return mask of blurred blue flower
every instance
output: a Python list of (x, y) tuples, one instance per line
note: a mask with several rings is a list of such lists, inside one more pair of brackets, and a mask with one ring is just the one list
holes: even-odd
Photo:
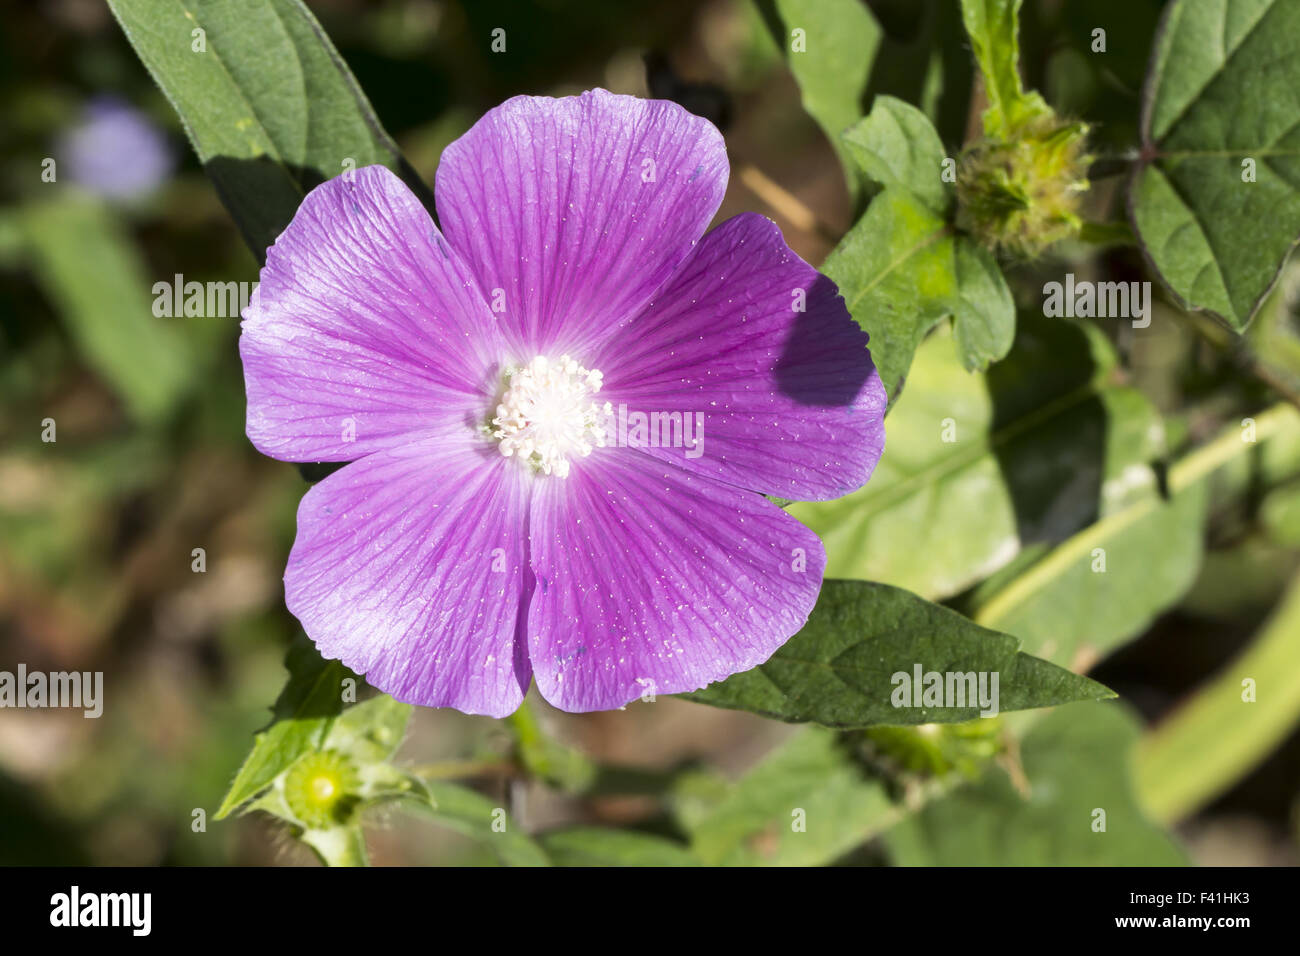
[(164, 134), (142, 113), (116, 97), (102, 96), (89, 101), (80, 121), (61, 135), (54, 150), (61, 171), (70, 180), (106, 198), (120, 200), (138, 198), (155, 190), (169, 175), (175, 164), (175, 156)]

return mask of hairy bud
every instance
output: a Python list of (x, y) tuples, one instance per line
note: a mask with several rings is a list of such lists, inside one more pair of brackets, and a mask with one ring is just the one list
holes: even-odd
[(1086, 170), (1091, 158), (1083, 153), (1088, 127), (1048, 114), (1025, 123), (1013, 140), (982, 140), (969, 147), (962, 156), (957, 175), (958, 226), (973, 235), (986, 248), (1022, 259), (1034, 259), (1053, 243), (1077, 234), (1081, 225), (1078, 210), (1081, 194), (1088, 189)]

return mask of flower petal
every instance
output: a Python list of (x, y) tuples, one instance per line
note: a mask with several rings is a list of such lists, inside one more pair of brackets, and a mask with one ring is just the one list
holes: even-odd
[(567, 479), (537, 482), (530, 528), (530, 563), (537, 578), (528, 613), (529, 652), (540, 692), (554, 705), (570, 712), (619, 707), (647, 692), (666, 694), (690, 691), (762, 663), (805, 623), (819, 592), (825, 556), (818, 537), (763, 498), (684, 471), (628, 449), (605, 448), (576, 463)]
[(523, 642), (515, 639), (527, 571), (524, 539), (528, 517), (528, 475), (469, 430), (455, 430), (402, 447), (379, 451), (347, 466), (310, 489), (299, 507), (297, 536), (285, 575), (286, 603), (325, 656), (340, 659), (376, 686), (403, 701), (501, 717), (517, 709), (532, 676)]
[[(605, 373), (600, 397), (614, 405), (624, 440), (637, 441), (633, 413), (677, 413), (703, 429), (679, 432), (677, 447), (644, 447), (642, 451), (685, 468), (748, 489), (796, 500), (831, 499), (854, 491), (868, 480), (883, 450), (886, 395), (867, 348), (867, 335), (851, 319), (835, 285), (788, 249), (775, 223), (749, 212), (735, 217), (710, 232), (643, 314), (582, 362)], [(693, 448), (683, 446), (701, 433), (704, 440)]]
[(597, 90), (564, 99), (516, 96), (491, 111), (442, 153), (435, 184), (439, 215), (448, 239), (470, 263), (484, 292), (501, 298), (503, 330), (523, 361), (540, 354), (575, 353), (639, 310), (703, 234), (725, 192), (728, 170), (724, 141), (715, 127), (672, 102), (640, 99)]
[(501, 340), (467, 266), (455, 255), (411, 190), (386, 168), (372, 165), (330, 180), (313, 190), (304, 200), (290, 225), (270, 249), (260, 282), (244, 314), (240, 344), (248, 398), (247, 432), (254, 445), (265, 454), (288, 461), (346, 461), (401, 443), (442, 420), (485, 414), (496, 386), (491, 367), (502, 358)]

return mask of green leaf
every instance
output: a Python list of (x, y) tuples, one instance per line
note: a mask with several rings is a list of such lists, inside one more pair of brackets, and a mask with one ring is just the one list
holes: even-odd
[(980, 369), (1005, 356), (1013, 343), (1016, 308), (997, 261), (965, 236), (955, 236), (949, 220), (953, 202), (952, 187), (942, 180), (943, 146), (929, 119), (915, 107), (889, 96), (877, 96), (870, 114), (846, 132), (843, 142), (865, 177), (883, 190), (824, 263), (823, 270), (837, 283), (855, 320), (869, 333), (871, 353), (891, 401), (897, 399), (915, 351), (928, 331), (946, 315), (952, 315), (966, 369)]
[(553, 831), (541, 836), (540, 842), (555, 864), (561, 866), (621, 866), (688, 867), (702, 865), (685, 846), (677, 842), (649, 834), (603, 827), (576, 827), (569, 829)]
[[(298, 0), (109, 0), (109, 5), (145, 66), (173, 105), (198, 156), (258, 260), (291, 219), (306, 191), (349, 168), (381, 163), (401, 175), (431, 210), (432, 196), (397, 151), (344, 62), (306, 6)], [(202, 39), (204, 51), (194, 49)]]
[(867, 777), (836, 733), (812, 726), (798, 733), (722, 794), (706, 812), (682, 820), (690, 831), (692, 851), (707, 865), (738, 865), (815, 866), (829, 863), (896, 823), (902, 812), (890, 800), (882, 784)]
[(1201, 561), (1209, 478), (1218, 468), (1295, 426), (1296, 412), (1288, 406), (1277, 406), (1255, 417), (1255, 441), (1243, 441), (1243, 429), (1234, 424), (1212, 442), (1181, 458), (1169, 469), (1166, 482), (1169, 498), (1152, 491), (1143, 491), (1093, 525), (1072, 536), (991, 594), (977, 597), (974, 618), (977, 622), (1018, 636), (1029, 651), (1050, 660), (1068, 664), (1080, 654), (1089, 659), (1104, 654), (1144, 630), (1153, 618), (1181, 598), (1194, 580)]
[[(1212, 312), (1238, 330), (1248, 325), (1300, 234), (1300, 127), (1289, 91), (1300, 85), (1300, 58), (1295, 55), (1294, 38), (1300, 31), (1300, 5), (1292, 0), (1176, 0), (1168, 6), (1157, 38), (1146, 86), (1142, 120), (1143, 154), (1130, 192), (1129, 213), (1146, 255), (1169, 287), (1187, 307)], [(1255, 182), (1244, 181), (1244, 161), (1253, 162)]]
[(958, 678), (955, 684), (962, 706), (924, 706), (912, 696), (914, 674), (967, 675), (997, 675), (997, 686), (990, 684), (993, 713), (1113, 697), (1113, 693), (1098, 683), (1019, 652), (1016, 638), (979, 627), (955, 611), (930, 603), (902, 589), (868, 582), (827, 580), (806, 626), (762, 665), (688, 695), (686, 699), (721, 707), (743, 710), (791, 722), (812, 721), (827, 726), (844, 728), (962, 722), (981, 716), (981, 705)]
[[(1219, 795), (1259, 763), (1292, 732), (1300, 717), (1300, 579), (1294, 578), (1284, 598), (1246, 651), (1145, 737), (1137, 750), (1136, 781), (1141, 800), (1156, 819), (1171, 822), (1183, 819)], [(1247, 699), (1245, 682), (1251, 682), (1252, 693)]]
[(413, 709), (412, 705), (398, 701), (385, 693), (348, 707), (332, 724), (322, 744), (322, 748), (339, 750), (349, 755), (362, 765), (383, 763), (393, 756), (401, 743)]
[(954, 306), (954, 330), (965, 368), (969, 371), (986, 369), (992, 362), (1003, 359), (1012, 347), (1015, 334), (1015, 308), (1013, 298), (1002, 271), (992, 254), (970, 239), (959, 238), (954, 245), (957, 302)]
[(857, 0), (777, 0), (776, 7), (785, 28), (782, 44), (791, 70), (799, 86), (804, 108), (822, 128), (839, 156), (852, 194), (858, 191), (858, 181), (840, 135), (863, 115), (863, 101), (875, 56), (882, 39), (882, 31), (865, 4)]
[(436, 823), (488, 846), (505, 866), (547, 866), (551, 863), (542, 848), (518, 828), (518, 824), (491, 800), (472, 790), (442, 781), (426, 781), (425, 785), (431, 797), (431, 803), (408, 802), (403, 805), (429, 817)]
[(285, 663), (290, 677), (275, 704), (271, 724), (255, 736), (253, 748), (243, 764), (216, 814), (216, 819), (222, 819), (261, 791), (305, 753), (320, 748), (334, 721), (342, 710), (342, 681), (353, 674), (339, 662), (321, 658), (314, 646), (303, 634), (290, 647)]
[(952, 227), (907, 188), (893, 187), (882, 190), (824, 263), (821, 270), (836, 283), (854, 320), (870, 335), (869, 348), (890, 400), (896, 400), (914, 353), (927, 331), (951, 311), (956, 295)]
[(1269, 491), (1261, 502), (1259, 514), (1260, 521), (1272, 541), (1288, 547), (1300, 547), (1300, 482), (1294, 482)]
[(974, 616), (981, 624), (1017, 635), (1034, 654), (1068, 665), (1079, 659), (1091, 662), (1145, 630), (1157, 615), (1178, 601), (1191, 585), (1200, 566), (1206, 506), (1206, 485), (1198, 483), (1166, 501), (1154, 492), (1128, 508), (1101, 521), (1060, 545), (978, 607)]
[(1061, 541), (1092, 522), (1141, 482), (1153, 488), (1157, 480), (1148, 463), (1163, 452), (1159, 414), (1137, 392), (1103, 385), (1116, 359), (1103, 337), (1090, 327), (1041, 319), (1025, 323), (1010, 356), (984, 376), (966, 373), (956, 340), (941, 329), (919, 349), (908, 389), (886, 421), (886, 453), (866, 487), (835, 501), (793, 503), (788, 512), (817, 533), (827, 545), (827, 576), (883, 581), (936, 600), (954, 595), (1011, 561), (1025, 546)]
[(190, 387), (193, 359), (177, 326), (154, 316), (144, 268), (129, 237), (104, 204), (88, 199), (67, 199), (62, 201), (32, 204), (21, 209), (20, 217), (36, 276), (87, 363), (121, 396), (131, 416), (148, 423), (163, 418)]
[[(914, 866), (1153, 866), (1186, 864), (1186, 859), (1173, 840), (1144, 817), (1134, 797), (1128, 772), (1129, 756), (1139, 734), (1136, 722), (1117, 704), (1090, 704), (1060, 708), (1036, 723), (1021, 743), (1021, 761), (1030, 792), (1022, 795), (1003, 771), (990, 768), (981, 782), (963, 787), (929, 804), (886, 834), (886, 842), (897, 864)], [(1104, 811), (1104, 832), (1094, 829), (1101, 819), (1096, 811)]]
[[(1206, 550), (1195, 582), (1177, 605), (1176, 613), (1209, 621), (1234, 622), (1258, 620), (1272, 609), (1300, 564), (1300, 555), (1272, 542), (1262, 533), (1247, 534), (1225, 546), (1212, 547)], [(1212, 485), (1217, 487), (1223, 482), (1217, 475)]]
[(985, 90), (989, 105), (983, 116), (985, 134), (992, 138), (1009, 139), (1027, 121), (1050, 111), (1038, 93), (1024, 93), (1019, 73), (1018, 18), (1022, 0), (961, 0), (962, 14), (976, 60), (984, 79)]
[(1300, 277), (1300, 260), (1292, 259), (1254, 319), (1238, 347), (1246, 353), (1247, 360), (1266, 371), (1276, 381), (1293, 392), (1300, 392), (1300, 323), (1290, 291)]
[(930, 209), (941, 216), (947, 213), (952, 201), (952, 189), (942, 180), (942, 165), (946, 155), (939, 137), (928, 117), (919, 109), (897, 98), (882, 95), (875, 98), (870, 114), (847, 130), (842, 137), (844, 146), (855, 163), (871, 181), (882, 187), (901, 187), (910, 191)]

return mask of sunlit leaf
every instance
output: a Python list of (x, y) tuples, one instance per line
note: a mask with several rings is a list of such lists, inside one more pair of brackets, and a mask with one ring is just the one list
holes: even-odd
[(1296, 56), (1295, 37), (1300, 31), (1300, 3), (1283, 0), (1174, 0), (1167, 8), (1156, 42), (1144, 98), (1141, 156), (1129, 199), (1132, 222), (1148, 257), (1168, 286), (1188, 307), (1213, 312), (1237, 329), (1247, 326), (1300, 235), (1300, 137), (1295, 90), (1300, 87), (1300, 57)]
[(197, 154), (256, 257), (260, 257), (289, 222), (306, 192), (316, 185), (351, 168), (381, 163), (399, 174), (432, 209), (431, 195), (399, 154), (343, 60), (306, 6), (299, 0), (110, 0), (109, 5), (135, 50), (175, 108)]

